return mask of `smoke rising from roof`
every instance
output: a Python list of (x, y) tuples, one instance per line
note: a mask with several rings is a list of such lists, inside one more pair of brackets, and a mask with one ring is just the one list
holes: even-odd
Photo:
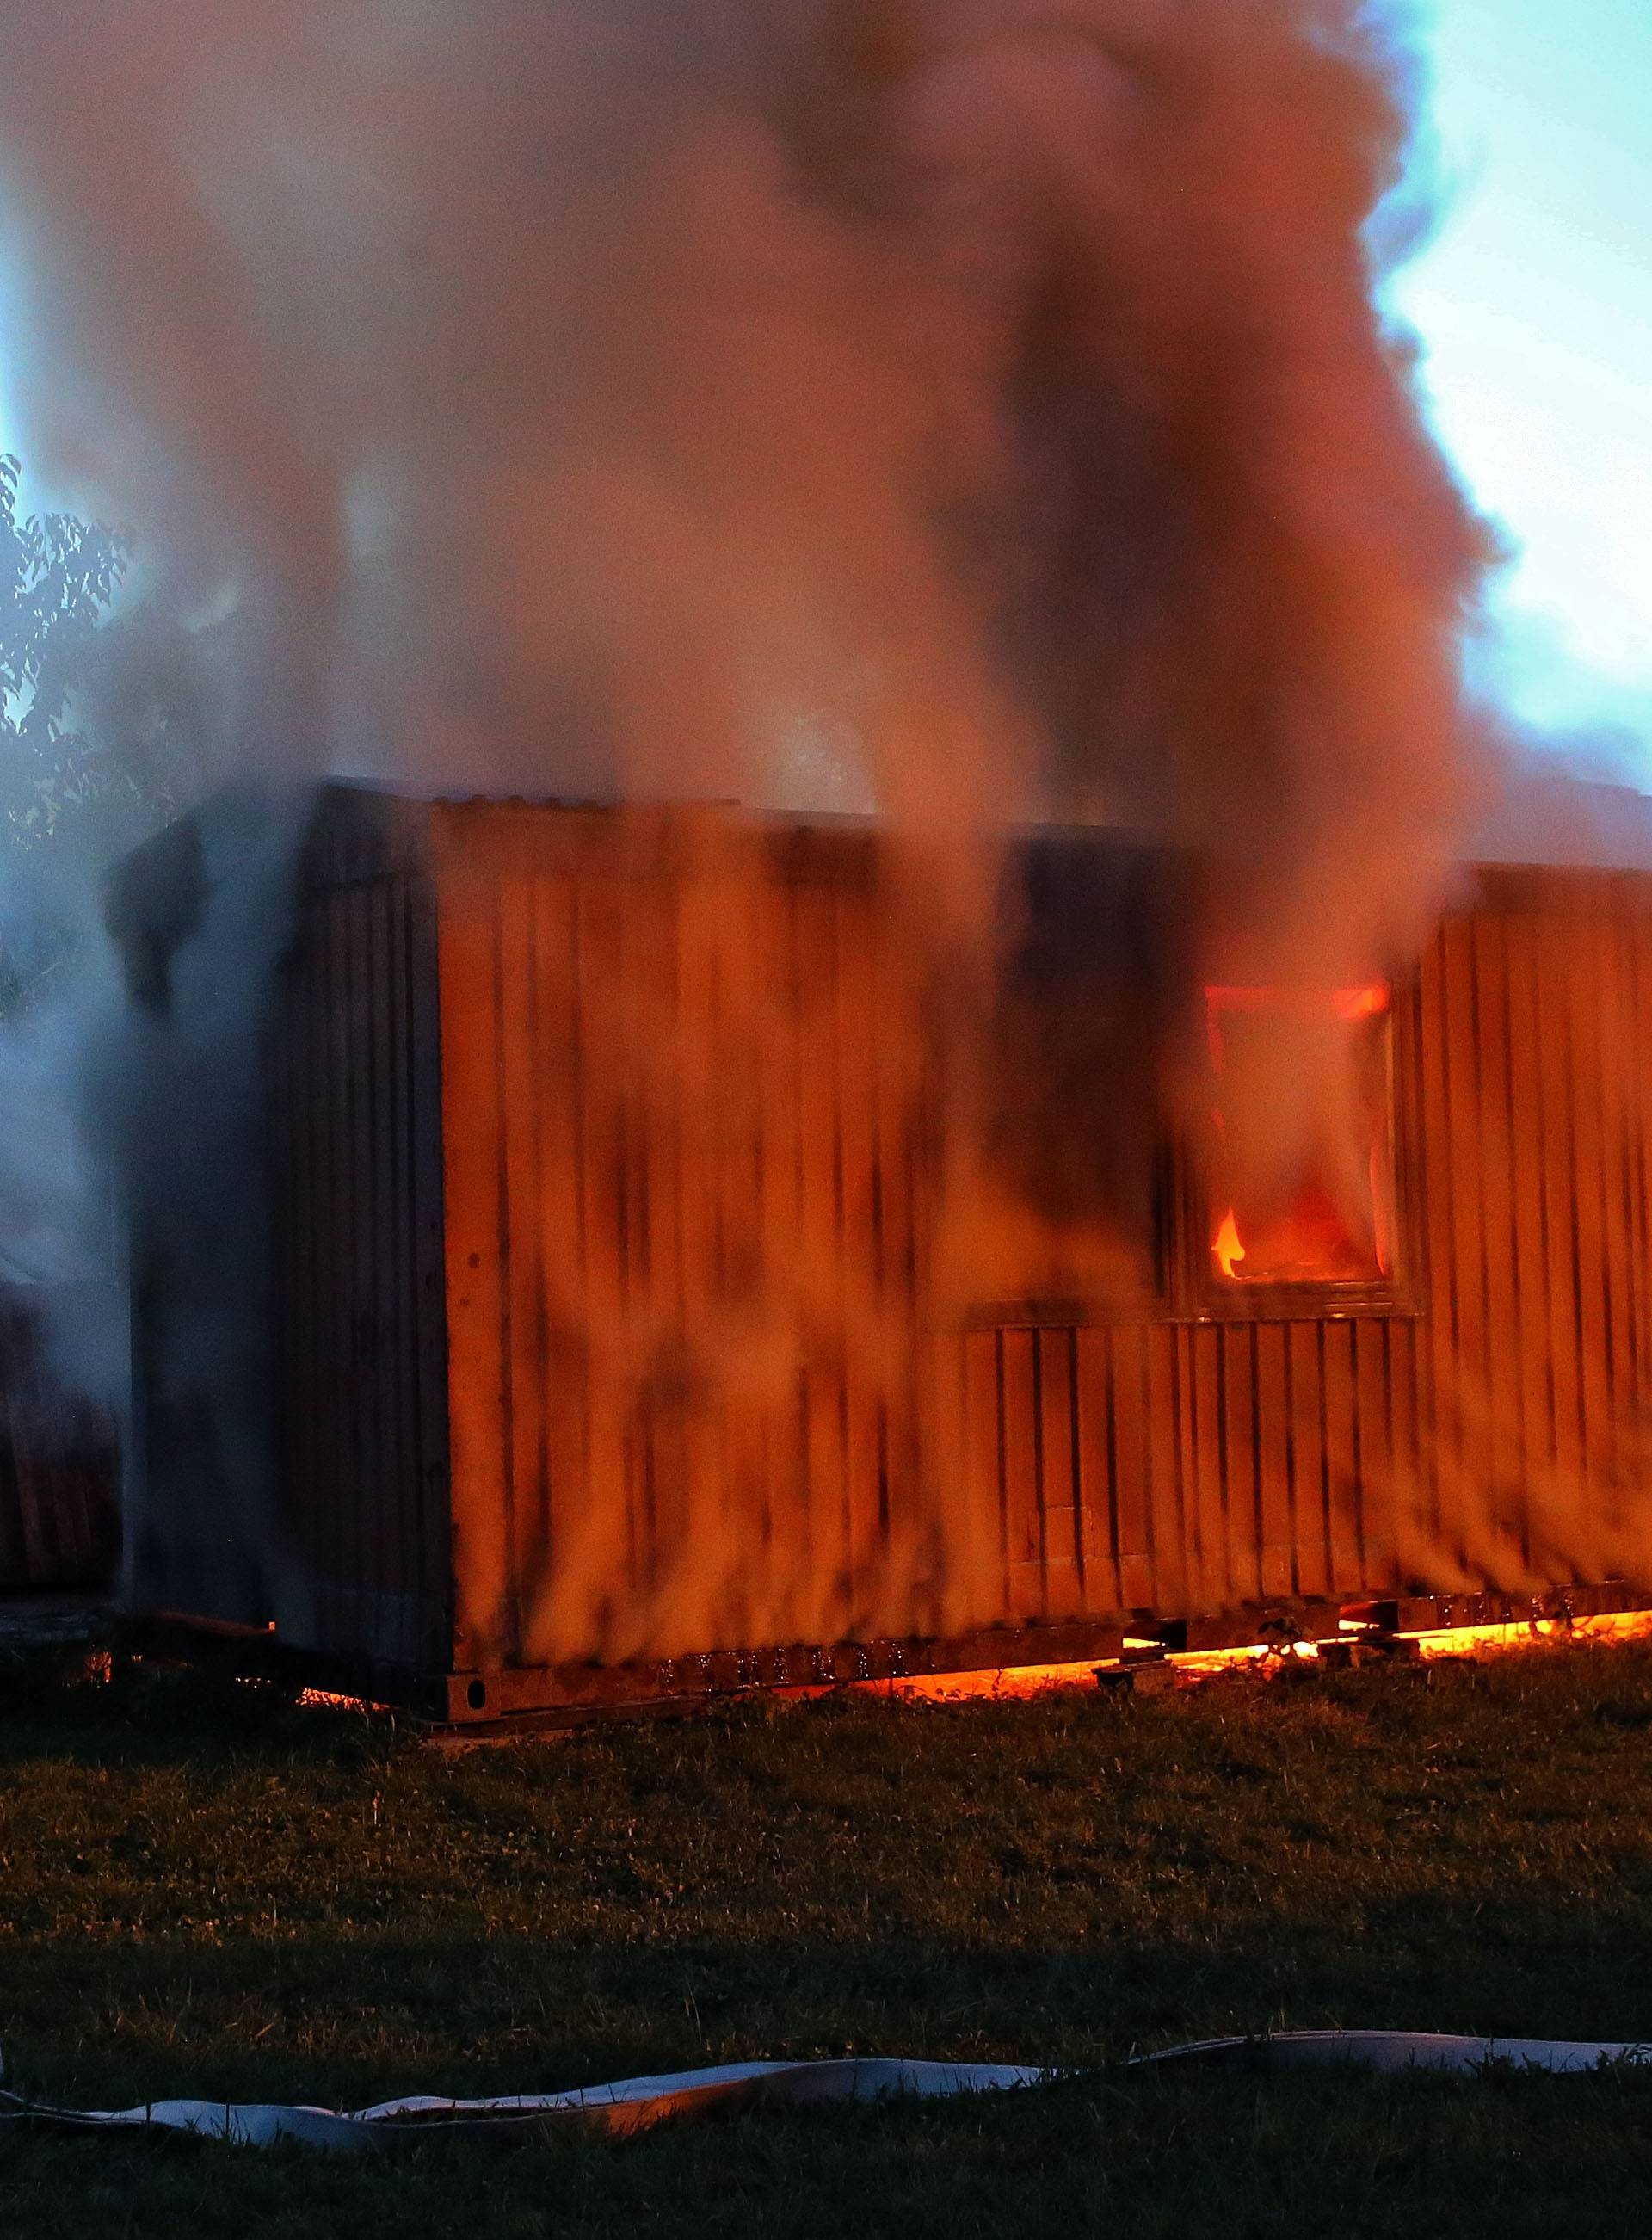
[[(927, 937), (981, 937), (997, 828), (1029, 815), (1115, 820), (1202, 851), (1207, 864), (1189, 977), (1343, 983), (1379, 973), (1421, 937), (1474, 803), (1478, 754), (1459, 683), (1459, 643), (1490, 547), (1416, 415), (1408, 352), (1373, 310), (1373, 214), (1402, 177), (1416, 82), (1396, 13), (1349, 0), (63, 0), (0, 23), (0, 174), (15, 417), (35, 467), (137, 537), (169, 674), (212, 748), (202, 784), (345, 772), (438, 788), (876, 809), (911, 838)], [(283, 936), (267, 863), (220, 864), (182, 970), (229, 988), (263, 976)], [(133, 1086), (130, 1066), (181, 1063), (133, 1023), (89, 1030), (84, 1081), (103, 1136), (166, 1129), (177, 1083)], [(256, 1003), (214, 1041), (214, 1077), (254, 1072)], [(1277, 1083), (1278, 1136), (1287, 1147), (1318, 1084)], [(213, 1237), (190, 1157), (179, 1234)], [(252, 851), (289, 844), (277, 818)]]
[(849, 801), (943, 829), (1038, 810), (1118, 817), (1221, 847), (1222, 921), (1248, 928), (1303, 968), (1344, 976), (1418, 928), (1466, 810), (1456, 640), (1486, 544), (1415, 413), (1406, 354), (1372, 312), (1369, 217), (1402, 170), (1415, 77), (1392, 12), (1347, 0), (968, 0), (419, 4), (421, 0), (68, 0), (0, 29), (1, 160), (12, 266), (15, 403), (36, 463), (138, 533), (161, 594), (186, 615), (240, 607), (237, 674), (216, 722), (230, 775), (338, 767), (450, 786)]

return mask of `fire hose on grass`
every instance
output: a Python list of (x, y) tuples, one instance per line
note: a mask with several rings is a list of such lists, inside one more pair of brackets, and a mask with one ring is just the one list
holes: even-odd
[[(303, 2105), (173, 2099), (116, 2110), (64, 2110), (0, 2090), (0, 2121), (63, 2130), (186, 2135), (253, 2147), (285, 2140), (336, 2150), (378, 2147), (430, 2135), (522, 2135), (543, 2129), (583, 2128), (614, 2135), (643, 2130), (664, 2121), (740, 2108), (909, 2098), (927, 2100), (1044, 2087), (1089, 2073), (1074, 2067), (854, 2057), (727, 2064), (549, 2093), (463, 2100), (415, 2094), (349, 2112)], [(1554, 2040), (1336, 2030), (1212, 2038), (1130, 2057), (1122, 2066), (1134, 2070), (1177, 2062), (1272, 2070), (1344, 2064), (1389, 2074), (1410, 2070), (1473, 2074), (1496, 2066), (1558, 2076), (1652, 2063), (1652, 2042)]]

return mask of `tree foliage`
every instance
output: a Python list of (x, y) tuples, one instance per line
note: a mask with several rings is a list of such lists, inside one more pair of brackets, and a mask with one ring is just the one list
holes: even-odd
[(111, 792), (131, 791), (135, 783), (109, 746), (94, 737), (86, 719), (110, 610), (130, 563), (130, 543), (118, 533), (66, 513), (24, 514), (19, 510), (20, 462), (10, 455), (0, 457), (0, 826), (11, 844), (36, 845), (57, 837), (66, 817)]

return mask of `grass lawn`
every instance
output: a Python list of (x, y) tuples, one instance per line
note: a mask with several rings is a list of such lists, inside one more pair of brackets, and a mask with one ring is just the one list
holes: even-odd
[[(1614, 1644), (1273, 1682), (1234, 1675), (1173, 1697), (910, 1706), (861, 1697), (604, 1730), (446, 1757), (348, 1712), (291, 1710), (226, 1683), (147, 1672), (116, 1687), (61, 1687), (20, 1670), (0, 1689), (0, 2037), (13, 2086), (84, 2105), (177, 2094), (358, 2105), (402, 2090), (523, 2091), (728, 2059), (866, 2051), (1090, 2063), (1189, 2036), (1339, 2023), (1539, 2036), (1652, 2037), (1652, 1647)], [(510, 2147), (429, 2141), (383, 2158), (61, 2138), (0, 2126), (0, 2235), (31, 2240), (121, 2235), (583, 2235), (1078, 2236), (1594, 2234), (1652, 2230), (1652, 2077), (1433, 2078), (1163, 2073), (1099, 2078), (995, 2102), (763, 2113), (613, 2143), (566, 2137)]]

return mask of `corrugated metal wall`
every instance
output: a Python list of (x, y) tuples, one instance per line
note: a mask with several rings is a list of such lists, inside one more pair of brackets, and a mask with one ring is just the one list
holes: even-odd
[[(1448, 918), (1399, 1006), (1402, 1130), (1419, 1213), (1414, 1312), (1203, 1321), (1144, 1297), (1061, 1319), (1049, 1269), (1081, 1267), (1076, 1240), (1017, 1222), (946, 1143), (935, 1008), (865, 833), (750, 831), (725, 818), (465, 803), (429, 811), (429, 891), (408, 859), (316, 858), (287, 993), (277, 1135), (289, 1471), (318, 1593), (317, 1643), (479, 1671), (1153, 1613), (1161, 1619), (1258, 1603), (1616, 1577), (1647, 1570), (1652, 1307), (1647, 1200), (1652, 883), (1624, 875), (1498, 872)], [(979, 1243), (981, 1328), (957, 1283)]]
[(1356, 1598), (1396, 1581), (1390, 1487), (1417, 1470), (1419, 1326), (1409, 1319), (1013, 1328), (971, 1334), (966, 1340), (973, 1434), (969, 1454), (1000, 1515), (1005, 1612), (1021, 1622), (1133, 1612), (1169, 1617), (1292, 1598)]
[[(1425, 1217), (1415, 1313), (1353, 1319), (1170, 1321), (1166, 1309), (1067, 1327), (1029, 1321), (946, 1337), (919, 1278), (929, 1229), (969, 1214), (940, 1206), (923, 1127), (923, 1043), (859, 842), (775, 863), (623, 862), (564, 824), (559, 863), (523, 861), (443, 886), (443, 1003), (450, 1265), (462, 1662), (478, 1665), (1152, 1612), (1162, 1618), (1269, 1600), (1612, 1577), (1645, 1557), (1641, 1479), (1647, 1452), (1645, 883), (1591, 875), (1489, 875), (1478, 904), (1453, 912), (1424, 963), (1401, 1034), (1406, 1140)], [(751, 1345), (781, 1357), (737, 1390), (743, 1299)], [(960, 1383), (964, 1440), (948, 1433)]]
[(1376, 1318), (997, 1329), (967, 1337), (971, 1468), (1000, 1511), (1005, 1608), (1022, 1617), (1136, 1610), (1171, 1617), (1285, 1597), (1350, 1598), (1393, 1588), (1522, 1587), (1645, 1575), (1652, 1552), (1652, 1269), (1648, 1235), (1652, 882), (1629, 875), (1487, 870), (1475, 902), (1451, 912), (1423, 960), (1402, 1068), (1425, 1235), (1418, 1313)]
[(1634, 1573), (1649, 1557), (1648, 1490), (1652, 1487), (1652, 1300), (1646, 1183), (1652, 1102), (1649, 1003), (1652, 977), (1652, 881), (1630, 873), (1488, 873), (1482, 906), (1449, 917), (1432, 950), (1423, 983), (1423, 1091), (1427, 1117), (1430, 1285), (1427, 1366), (1435, 1470), (1429, 1490), (1441, 1546), (1459, 1549), (1469, 1569), (1519, 1554), (1534, 1577)]
[(447, 1524), (439, 1050), (433, 902), (423, 870), (390, 832), (343, 795), (323, 815), (302, 868), (295, 940), (281, 973), (271, 1037), (270, 1163), (281, 1509), (289, 1561), (300, 1580), (287, 1597), (282, 1631), (301, 1645), (394, 1666), (440, 1669), (448, 1661), (451, 1603)]
[(623, 819), (471, 810), (449, 812), (439, 872), (457, 1653), (465, 1666), (628, 1657), (939, 1623), (937, 1475), (922, 1465), (926, 1359), (917, 1294), (917, 1210), (925, 1165), (923, 1035), (871, 905), (874, 857), (866, 835), (803, 834), (772, 843), (706, 818)]
[(117, 1460), (114, 1426), (100, 1410), (63, 1391), (46, 1362), (40, 1330), (41, 1301), (37, 1286), (0, 1288), (0, 1593), (102, 1588), (110, 1583), (121, 1554)]

